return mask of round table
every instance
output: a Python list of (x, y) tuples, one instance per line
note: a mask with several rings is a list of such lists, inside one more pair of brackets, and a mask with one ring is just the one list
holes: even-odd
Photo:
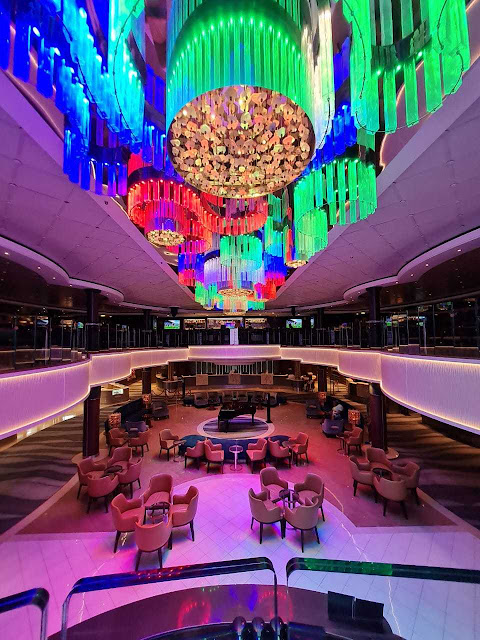
[(232, 470), (236, 471), (241, 469), (243, 465), (239, 465), (237, 462), (238, 458), (238, 455), (243, 452), (243, 447), (239, 445), (233, 445), (229, 447), (229, 452), (234, 454), (234, 465), (230, 465), (231, 470)]
[(299, 502), (299, 495), (293, 489), (287, 488), (289, 489), (283, 489), (279, 491), (279, 498), (282, 500), (284, 508), (286, 503), (290, 508), (295, 506), (295, 503)]
[(120, 465), (115, 465), (115, 464), (106, 468), (103, 473), (104, 477), (111, 474), (115, 474), (121, 472), (124, 468)]
[(377, 477), (381, 478), (385, 478), (389, 480), (391, 480), (393, 477), (392, 471), (389, 470), (384, 467), (375, 467), (373, 468), (372, 469), (372, 473), (376, 475)]

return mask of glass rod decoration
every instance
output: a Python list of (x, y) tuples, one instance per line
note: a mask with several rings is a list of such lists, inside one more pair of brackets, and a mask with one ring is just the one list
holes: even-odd
[(417, 64), (423, 62), (423, 69), (426, 113), (431, 113), (440, 108), (444, 97), (457, 91), (462, 81), (462, 76), (470, 65), (470, 55), (465, 0), (343, 0), (344, 17), (352, 24), (352, 43), (350, 59), (350, 79), (352, 111), (357, 127), (372, 133), (382, 130), (389, 133), (397, 130), (397, 89), (403, 80), (405, 95), (405, 120), (408, 127), (418, 123), (420, 117), (418, 99)]

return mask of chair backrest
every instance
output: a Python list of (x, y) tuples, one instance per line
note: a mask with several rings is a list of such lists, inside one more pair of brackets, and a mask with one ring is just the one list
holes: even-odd
[(174, 440), (174, 437), (170, 429), (163, 429), (160, 433), (160, 439), (163, 441)]
[(401, 479), (399, 480), (390, 480), (384, 477), (379, 478), (375, 477), (374, 482), (378, 492), (384, 498), (395, 501), (402, 501), (406, 499), (407, 495), (407, 490), (405, 481)]
[(79, 478), (82, 481), (86, 482), (86, 475), (90, 472), (95, 470), (94, 462), (90, 458), (86, 458), (78, 462), (77, 466)]
[(350, 433), (350, 434), (348, 442), (350, 445), (357, 444), (361, 444), (363, 439), (363, 430), (359, 427), (354, 427)]
[(118, 478), (114, 475), (108, 475), (103, 477), (98, 478), (90, 476), (87, 476), (87, 489), (89, 497), (102, 497), (109, 494), (118, 484)]
[(138, 480), (140, 476), (143, 460), (143, 458), (139, 458), (138, 460), (130, 464), (128, 468), (123, 474), (119, 474), (119, 478), (120, 482), (124, 483), (124, 484)]
[(258, 438), (257, 442), (255, 444), (254, 449), (257, 450), (262, 450), (267, 445), (267, 441), (263, 438)]
[(266, 467), (260, 471), (260, 478), (262, 486), (267, 486), (271, 484), (279, 484), (280, 478), (277, 469), (273, 467)]
[(148, 444), (149, 437), (149, 433), (148, 431), (144, 431), (139, 433), (136, 437), (131, 439), (131, 444), (134, 445), (141, 445)]
[(320, 476), (314, 473), (307, 473), (305, 479), (305, 485), (309, 490), (314, 491), (319, 495), (323, 497), (324, 489), (324, 483)]
[(129, 431), (132, 429), (135, 429), (139, 431), (139, 432), (144, 431), (147, 429), (147, 425), (146, 425), (145, 421), (141, 420), (142, 421), (126, 421), (125, 426), (126, 430)]
[(125, 431), (122, 429), (118, 427), (114, 427), (108, 432), (110, 437), (113, 438), (120, 438), (124, 436), (125, 435)]
[(296, 439), (298, 444), (305, 445), (307, 444), (309, 439), (308, 435), (302, 432), (300, 432), (297, 437)]
[(121, 518), (121, 514), (127, 510), (128, 510), (129, 505), (128, 501), (122, 492), (116, 495), (111, 502), (111, 509), (113, 520), (114, 525), (117, 529), (117, 525), (120, 524)]
[(288, 521), (291, 525), (300, 529), (310, 529), (316, 526), (318, 522), (318, 511), (319, 507), (318, 498), (315, 497), (311, 500), (307, 499), (305, 505), (300, 505), (290, 510), (287, 506), (285, 510), (285, 515)]
[(123, 446), (118, 448), (114, 451), (112, 456), (109, 460), (109, 464), (114, 464), (115, 462), (126, 461), (130, 461), (132, 456), (132, 449), (127, 446)]
[(270, 453), (275, 456), (276, 455), (280, 454), (281, 455), (285, 453), (285, 447), (283, 447), (278, 441), (270, 440), (272, 439), (268, 440), (268, 445)]
[(198, 488), (194, 486), (190, 486), (188, 490), (186, 495), (186, 499), (188, 504), (187, 511), (187, 515), (189, 519), (193, 519), (196, 513), (198, 505), (199, 493)]
[(205, 446), (204, 441), (196, 441), (198, 442), (194, 445), (195, 446), (188, 449), (191, 449), (188, 454), (192, 454), (196, 456), (203, 456), (205, 453)]
[(369, 447), (366, 452), (366, 456), (368, 461), (372, 463), (376, 463), (391, 464), (387, 458), (385, 451), (382, 449), (373, 447)]
[(148, 487), (147, 492), (150, 495), (155, 492), (166, 491), (170, 493), (172, 491), (173, 483), (173, 477), (169, 474), (158, 474), (150, 477), (149, 489)]
[(154, 524), (147, 524), (145, 525), (138, 522), (135, 523), (135, 539), (138, 549), (142, 551), (151, 551), (156, 550), (163, 546), (167, 543), (172, 531), (172, 513), (170, 513), (167, 520)]

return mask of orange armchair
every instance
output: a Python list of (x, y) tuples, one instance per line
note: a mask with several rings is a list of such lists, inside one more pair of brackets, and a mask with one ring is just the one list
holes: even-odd
[(118, 448), (114, 450), (113, 455), (108, 459), (107, 463), (108, 467), (115, 465), (122, 467), (122, 472), (127, 470), (132, 457), (132, 450), (129, 446), (124, 446)]
[(142, 496), (144, 507), (152, 507), (152, 505), (162, 502), (171, 503), (171, 498), (173, 483), (173, 477), (169, 474), (158, 474), (151, 477), (148, 489)]
[[(353, 481), (353, 495), (356, 496), (358, 484), (363, 484), (374, 488), (373, 479), (374, 479), (374, 475), (370, 468), (370, 462), (361, 462), (354, 456), (350, 456), (349, 460), (351, 473)], [(377, 495), (374, 489), (375, 502), (377, 502)]]
[(222, 473), (223, 473), (224, 461), (224, 452), (221, 443), (214, 444), (208, 439), (204, 441), (205, 452), (205, 456), (207, 461), (207, 473), (209, 470), (210, 464), (220, 464)]
[(405, 502), (407, 495), (407, 490), (405, 481), (402, 479), (392, 479), (392, 480), (374, 475), (374, 487), (376, 491), (383, 499), (384, 506), (383, 511), (383, 515), (386, 515), (387, 506), (389, 501), (399, 502), (402, 508), (405, 519), (409, 519), (408, 518)]
[(323, 480), (316, 474), (308, 472), (303, 483), (296, 483), (294, 486), (294, 492), (298, 494), (300, 504), (306, 504), (307, 500), (313, 501), (315, 499), (317, 500), (317, 504), (321, 511), (323, 521), (325, 521), (323, 508), (324, 492), (325, 489)]
[(190, 528), (192, 537), (192, 541), (194, 541), (194, 518), (196, 514), (198, 504), (199, 492), (197, 487), (190, 486), (186, 494), (173, 496), (173, 503), (170, 509), (170, 513), (172, 513), (172, 524), (173, 528), (190, 525)]
[(169, 429), (165, 429), (160, 432), (159, 436), (160, 444), (160, 449), (159, 456), (161, 456), (163, 450), (166, 450), (167, 454), (167, 461), (169, 461), (170, 451), (177, 446), (180, 446), (175, 443), (181, 438), (179, 436), (174, 434)]
[(118, 479), (116, 475), (109, 475), (102, 477), (96, 477), (88, 475), (87, 478), (87, 485), (88, 499), (87, 514), (90, 511), (91, 503), (99, 498), (104, 498), (105, 508), (105, 512), (108, 512), (108, 500), (118, 486)]
[(149, 430), (138, 433), (138, 435), (129, 439), (129, 446), (135, 450), (135, 455), (137, 455), (137, 450), (139, 446), (141, 449), (141, 455), (143, 458), (145, 447), (149, 452), (149, 447), (148, 443), (149, 437)]
[(384, 450), (379, 448), (369, 447), (366, 451), (366, 455), (367, 459), (370, 464), (370, 469), (378, 468), (382, 468), (392, 472), (392, 463), (388, 459)]
[(133, 499), (133, 483), (137, 481), (140, 489), (141, 487), (140, 478), (140, 474), (143, 461), (140, 457), (135, 463), (129, 463), (128, 468), (124, 471), (117, 474), (118, 479), (120, 488), (126, 487), (130, 486), (130, 495)]
[(286, 460), (291, 468), (291, 457), (290, 450), (286, 447), (282, 446), (278, 441), (274, 441), (270, 439), (268, 441), (268, 448), (270, 456), (274, 459), (275, 464), (282, 460)]
[(307, 434), (300, 432), (296, 438), (288, 440), (293, 456), (295, 460), (295, 464), (298, 465), (299, 460), (300, 456), (304, 455), (307, 462), (309, 464), (307, 449), (308, 451), (308, 446), (309, 438)]
[(200, 468), (200, 463), (201, 459), (205, 456), (205, 448), (204, 441), (198, 441), (194, 447), (186, 447), (185, 454), (185, 469), (187, 464), (187, 458), (196, 460), (197, 468)]
[(318, 545), (320, 542), (317, 526), (318, 522), (318, 502), (316, 498), (312, 500), (306, 498), (304, 505), (300, 505), (292, 509), (286, 506), (285, 509), (283, 525), (283, 536), (285, 536), (286, 528), (287, 523), (296, 529), (300, 530), (301, 534), (301, 544), (302, 554), (304, 551), (304, 532), (307, 530), (315, 530)]
[(121, 533), (133, 532), (135, 527), (135, 522), (142, 522), (144, 517), (144, 509), (142, 499), (138, 498), (133, 500), (127, 500), (123, 494), (119, 494), (112, 500), (111, 504), (113, 523), (117, 531), (114, 546), (114, 553), (116, 553)]
[(248, 444), (246, 452), (247, 460), (250, 460), (252, 474), (254, 471), (254, 466), (255, 462), (259, 462), (266, 466), (267, 442), (264, 438), (259, 438), (256, 443), (252, 443)]
[(417, 490), (420, 476), (420, 466), (412, 461), (408, 461), (404, 462), (397, 462), (392, 464), (393, 470), (399, 478), (405, 481), (407, 490), (411, 490), (418, 506), (420, 503)]
[(135, 523), (135, 539), (138, 549), (135, 571), (138, 571), (138, 569), (142, 553), (148, 552), (148, 553), (157, 551), (158, 555), (160, 569), (163, 568), (162, 553), (162, 548), (168, 543), (170, 550), (172, 546), (172, 540), (171, 536), (172, 530), (172, 514), (169, 514), (168, 519), (155, 524), (142, 524), (138, 522)]
[(107, 465), (101, 462), (95, 462), (90, 458), (86, 458), (77, 463), (77, 469), (79, 481), (79, 486), (77, 494), (77, 499), (79, 499), (80, 494), (82, 486), (87, 486), (88, 475), (91, 475), (93, 477), (102, 477)]
[(251, 489), (249, 489), (249, 499), (252, 517), (251, 522), (251, 530), (253, 527), (253, 522), (256, 521), (260, 524), (260, 544), (262, 543), (263, 535), (263, 524), (271, 524), (282, 521), (283, 516), (283, 512), (280, 506), (276, 506), (269, 498), (268, 490), (264, 490), (257, 494)]
[(113, 449), (119, 447), (123, 447), (127, 441), (126, 431), (118, 427), (110, 429), (107, 433), (107, 442), (109, 446), (109, 455), (111, 455)]
[(277, 469), (272, 467), (261, 469), (260, 476), (261, 491), (266, 490), (269, 499), (276, 501), (279, 499), (279, 492), (283, 489), (288, 489), (288, 482), (280, 478)]
[(344, 434), (345, 446), (347, 451), (347, 455), (350, 455), (350, 448), (355, 447), (361, 454), (361, 447), (363, 440), (363, 430), (359, 427), (354, 427), (352, 430)]

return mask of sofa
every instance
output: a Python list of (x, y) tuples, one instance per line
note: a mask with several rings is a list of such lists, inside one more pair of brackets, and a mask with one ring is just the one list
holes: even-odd
[(310, 399), (306, 401), (306, 418), (319, 418), (323, 417), (324, 413), (321, 406), (320, 400), (313, 398), (315, 399)]
[(344, 431), (345, 420), (341, 419), (336, 419), (326, 418), (322, 424), (322, 429), (324, 434), (328, 437), (334, 437), (338, 434), (342, 434)]

